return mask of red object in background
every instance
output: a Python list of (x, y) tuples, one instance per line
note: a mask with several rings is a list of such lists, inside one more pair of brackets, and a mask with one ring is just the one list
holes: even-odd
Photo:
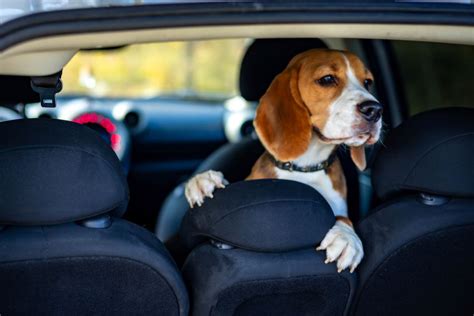
[(120, 148), (121, 144), (121, 138), (117, 131), (117, 126), (108, 118), (96, 113), (85, 113), (73, 119), (73, 122), (84, 125), (85, 124), (96, 124), (101, 126), (110, 136), (110, 140), (112, 149), (116, 151)]

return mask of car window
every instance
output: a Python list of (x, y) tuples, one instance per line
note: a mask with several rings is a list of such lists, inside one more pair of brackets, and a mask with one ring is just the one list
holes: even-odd
[(394, 41), (392, 43), (407, 100), (409, 113), (411, 115), (434, 108), (452, 106), (461, 106), (474, 107), (474, 46), (402, 41)]
[(238, 75), (240, 63), (248, 41), (242, 39), (229, 39), (225, 40), (216, 40), (158, 43), (133, 45), (121, 48), (101, 50), (83, 51), (77, 53), (64, 69), (62, 77), (64, 88), (61, 95), (82, 95), (100, 97), (112, 97), (147, 98), (159, 96), (183, 97), (189, 99), (225, 99), (236, 95), (238, 88)]

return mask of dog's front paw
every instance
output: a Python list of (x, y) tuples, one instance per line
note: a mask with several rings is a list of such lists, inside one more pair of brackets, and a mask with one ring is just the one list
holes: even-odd
[(224, 188), (226, 184), (228, 184), (227, 180), (225, 180), (223, 174), (217, 171), (210, 170), (205, 172), (198, 174), (192, 178), (186, 183), (185, 190), (185, 195), (188, 202), (192, 209), (196, 203), (200, 207), (204, 201), (204, 198), (207, 197), (213, 198), (213, 193), (216, 188)]
[(329, 231), (319, 246), (315, 250), (326, 250), (326, 259), (325, 263), (329, 263), (337, 260), (337, 265), (338, 273), (349, 267), (351, 274), (361, 261), (364, 255), (363, 247), (361, 241), (351, 226), (341, 221), (336, 221), (336, 223)]

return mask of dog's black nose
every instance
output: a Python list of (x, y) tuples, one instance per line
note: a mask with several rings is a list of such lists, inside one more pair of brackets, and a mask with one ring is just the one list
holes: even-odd
[(377, 122), (381, 117), (383, 110), (382, 105), (379, 103), (375, 101), (365, 101), (359, 104), (358, 105), (358, 110), (364, 119), (370, 122)]

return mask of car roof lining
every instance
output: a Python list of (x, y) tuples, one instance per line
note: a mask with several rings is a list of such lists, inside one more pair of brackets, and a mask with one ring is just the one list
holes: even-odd
[(110, 47), (142, 43), (174, 41), (238, 38), (280, 38), (284, 37), (293, 38), (303, 37), (328, 38), (354, 38), (400, 40), (423, 41), (459, 44), (474, 44), (474, 26), (437, 25), (395, 24), (328, 23), (296, 23), (294, 24), (274, 24), (211, 26), (178, 27), (120, 31), (113, 31), (51, 36), (29, 40), (13, 46), (0, 53), (0, 74), (35, 76), (54, 73), (62, 69), (78, 50), (103, 47)]

